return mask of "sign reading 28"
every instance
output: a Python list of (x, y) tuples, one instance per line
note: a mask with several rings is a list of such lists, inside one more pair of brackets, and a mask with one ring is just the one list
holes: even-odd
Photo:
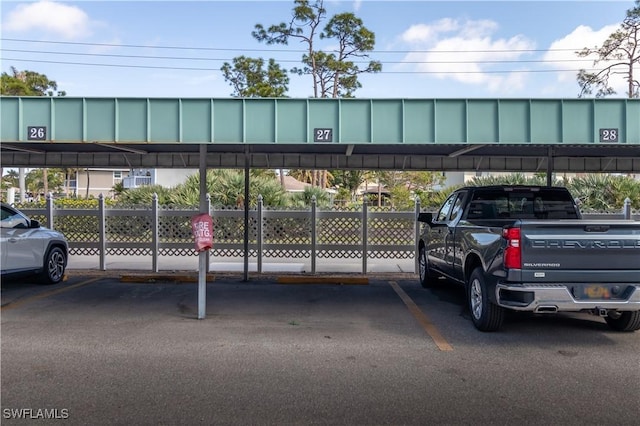
[(617, 128), (601, 128), (600, 131), (600, 142), (619, 142), (619, 132)]

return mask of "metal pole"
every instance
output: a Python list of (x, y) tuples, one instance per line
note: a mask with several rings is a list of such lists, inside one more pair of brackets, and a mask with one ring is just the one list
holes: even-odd
[(415, 225), (414, 238), (415, 248), (414, 252), (415, 260), (414, 273), (418, 274), (419, 270), (419, 243), (421, 231), (421, 225), (417, 218), (420, 213), (421, 209), (421, 202), (419, 197), (416, 197), (415, 200)]
[(630, 220), (632, 218), (631, 205), (631, 200), (628, 196), (624, 201), (623, 210), (623, 215), (624, 219)]
[(553, 156), (554, 150), (553, 152), (553, 147), (548, 147), (547, 171), (546, 177), (547, 179), (547, 187), (551, 187), (553, 183), (552, 178), (554, 164), (553, 163), (554, 161)]
[[(206, 251), (201, 251), (199, 254), (198, 289), (198, 319), (204, 319), (206, 316), (206, 282), (207, 258)], [(206, 160), (207, 152), (207, 145), (203, 144), (200, 144), (199, 157), (199, 178), (200, 176), (199, 187), (200, 194), (199, 203), (199, 213), (209, 213), (209, 208), (206, 197), (207, 189), (206, 180), (207, 164)]]
[(263, 231), (262, 227), (263, 219), (263, 198), (261, 194), (258, 195), (257, 216), (257, 271), (260, 275), (262, 273), (263, 261), (263, 252), (262, 248), (263, 242)]
[(316, 273), (316, 261), (317, 251), (316, 253), (317, 245), (317, 216), (316, 218), (317, 210), (317, 200), (315, 195), (313, 195), (311, 201), (311, 273), (314, 274)]
[(249, 200), (250, 193), (249, 189), (250, 165), (250, 156), (248, 147), (246, 147), (245, 151), (244, 178), (245, 176), (244, 183), (244, 282), (249, 280), (248, 272), (249, 266)]
[(157, 193), (154, 193), (152, 197), (152, 216), (151, 220), (152, 240), (152, 268), (153, 272), (159, 272), (159, 261), (158, 263), (159, 252), (159, 198)]
[(100, 270), (105, 271), (106, 269), (106, 219), (105, 202), (103, 194), (100, 194), (98, 199), (99, 205), (98, 219), (99, 225), (99, 243), (100, 261), (99, 259), (100, 266)]
[(363, 202), (362, 217), (362, 242), (363, 246), (362, 251), (362, 273), (366, 275), (367, 273), (367, 264), (368, 242), (368, 225), (367, 221), (368, 213), (368, 201), (365, 195)]

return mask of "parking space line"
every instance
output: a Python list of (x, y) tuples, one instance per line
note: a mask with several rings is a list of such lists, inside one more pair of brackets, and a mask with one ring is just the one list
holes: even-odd
[(426, 315), (404, 291), (395, 281), (389, 281), (390, 285), (402, 300), (412, 314), (420, 324), (428, 335), (432, 338), (437, 347), (442, 351), (453, 351), (453, 348), (440, 333), (436, 327), (431, 322)]
[(97, 277), (75, 284), (66, 287), (60, 288), (42, 293), (20, 300), (15, 301), (1, 307), (0, 306), (0, 311), (3, 311), (15, 308), (32, 301), (42, 299), (71, 290), (77, 288), (87, 285), (102, 279), (101, 277)]

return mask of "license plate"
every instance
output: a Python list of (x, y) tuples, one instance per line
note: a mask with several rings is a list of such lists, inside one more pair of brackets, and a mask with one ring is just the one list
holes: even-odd
[(586, 285), (582, 287), (581, 292), (581, 298), (590, 299), (611, 299), (611, 292), (608, 286), (601, 285), (597, 285), (593, 284), (591, 285)]

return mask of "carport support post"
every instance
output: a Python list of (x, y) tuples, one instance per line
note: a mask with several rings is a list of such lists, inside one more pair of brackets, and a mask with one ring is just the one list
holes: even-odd
[(415, 260), (414, 273), (419, 273), (419, 245), (421, 230), (421, 223), (417, 219), (420, 213), (421, 209), (421, 203), (420, 198), (416, 195), (415, 202), (415, 234), (414, 238), (415, 244)]
[(548, 147), (547, 169), (546, 177), (547, 179), (547, 187), (551, 187), (553, 183), (553, 173), (554, 161), (553, 156), (554, 152), (553, 147)]
[[(199, 254), (198, 289), (198, 319), (204, 319), (206, 316), (206, 282), (207, 260), (207, 255), (206, 251), (201, 251)], [(199, 209), (200, 213), (209, 213), (209, 208), (206, 196), (207, 191), (206, 178), (207, 167), (206, 166), (207, 145), (200, 143), (199, 170), (200, 177), (199, 182), (200, 199), (199, 204)]]
[(367, 271), (367, 263), (368, 241), (368, 225), (367, 221), (368, 217), (368, 200), (365, 195), (363, 200), (362, 217), (362, 273), (366, 275)]

